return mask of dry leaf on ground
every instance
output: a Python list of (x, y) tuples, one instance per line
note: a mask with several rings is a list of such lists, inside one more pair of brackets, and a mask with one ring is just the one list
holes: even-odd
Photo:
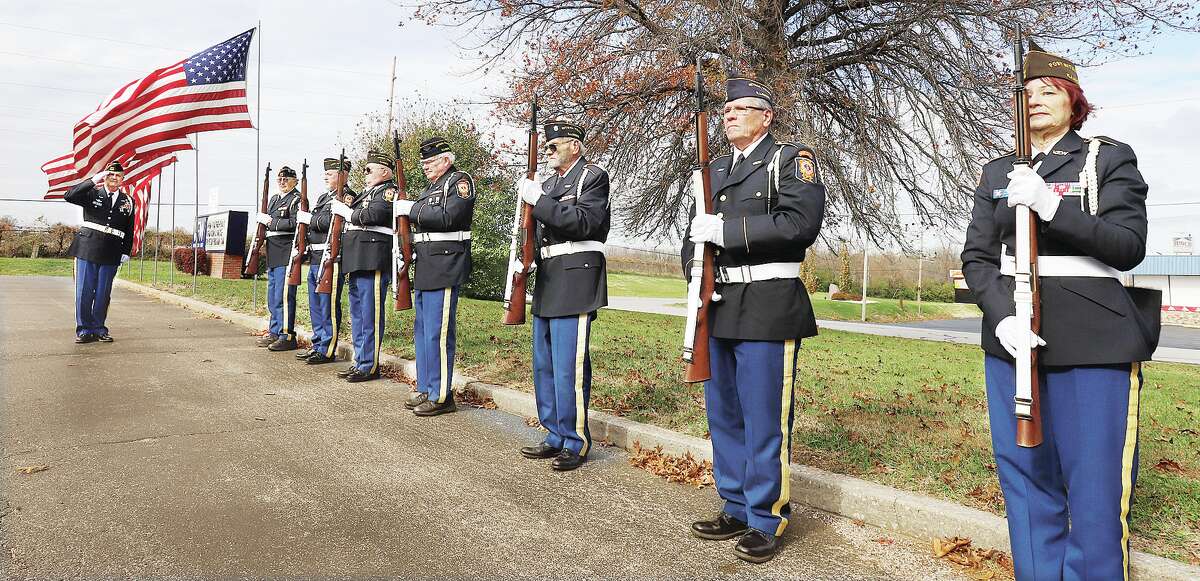
[(712, 463), (708, 461), (697, 461), (690, 452), (680, 456), (663, 453), (661, 445), (652, 450), (642, 448), (639, 442), (634, 441), (629, 461), (632, 466), (646, 470), (671, 482), (691, 484), (699, 488), (713, 485)]
[(31, 466), (17, 467), (17, 472), (28, 475), (48, 470), (50, 466), (48, 465), (33, 465)]

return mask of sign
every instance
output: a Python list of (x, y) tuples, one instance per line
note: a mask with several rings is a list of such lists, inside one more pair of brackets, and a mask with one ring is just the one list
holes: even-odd
[(240, 256), (244, 255), (246, 250), (246, 237), (248, 218), (248, 213), (243, 211), (222, 211), (197, 217), (194, 243), (195, 247), (201, 247), (210, 253), (217, 252)]

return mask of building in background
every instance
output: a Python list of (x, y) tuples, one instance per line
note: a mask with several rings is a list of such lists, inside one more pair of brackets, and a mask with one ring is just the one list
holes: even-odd
[[(1147, 256), (1142, 263), (1135, 268), (1125, 273), (1127, 285), (1159, 289), (1163, 294), (1163, 323), (1200, 327), (1200, 255), (1157, 255)], [(1176, 237), (1174, 247), (1179, 250), (1181, 240), (1185, 240), (1190, 251), (1191, 235)]]

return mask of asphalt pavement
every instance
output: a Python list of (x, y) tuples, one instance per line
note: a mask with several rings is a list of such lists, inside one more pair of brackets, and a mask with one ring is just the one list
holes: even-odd
[[(926, 545), (799, 506), (784, 537), (784, 553), (766, 566), (745, 565), (732, 555), (733, 542), (703, 542), (688, 535), (689, 522), (718, 510), (715, 491), (668, 482), (629, 465), (624, 451), (598, 446), (580, 471), (554, 474), (546, 462), (521, 459), (516, 449), (541, 437), (524, 419), (497, 411), (464, 407), (458, 414), (418, 419), (400, 407), (410, 386), (388, 380), (351, 385), (332, 377), (339, 365), (316, 367), (295, 364), (291, 354), (260, 350), (240, 327), (115, 288), (109, 321), (116, 343), (75, 345), (71, 280), (51, 277), (0, 277), (0, 367), (4, 471), (0, 487), (0, 576), (20, 578), (307, 576), (344, 577), (628, 578), (783, 578), (817, 580), (963, 579), (964, 575), (929, 557)], [(43, 471), (23, 475), (20, 467), (47, 466)]]

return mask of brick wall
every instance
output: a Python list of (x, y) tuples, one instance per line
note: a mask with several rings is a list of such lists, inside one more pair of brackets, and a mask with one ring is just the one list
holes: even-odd
[(214, 252), (209, 254), (211, 265), (211, 276), (226, 279), (240, 279), (243, 267), (243, 257), (239, 255), (230, 255), (220, 252)]

